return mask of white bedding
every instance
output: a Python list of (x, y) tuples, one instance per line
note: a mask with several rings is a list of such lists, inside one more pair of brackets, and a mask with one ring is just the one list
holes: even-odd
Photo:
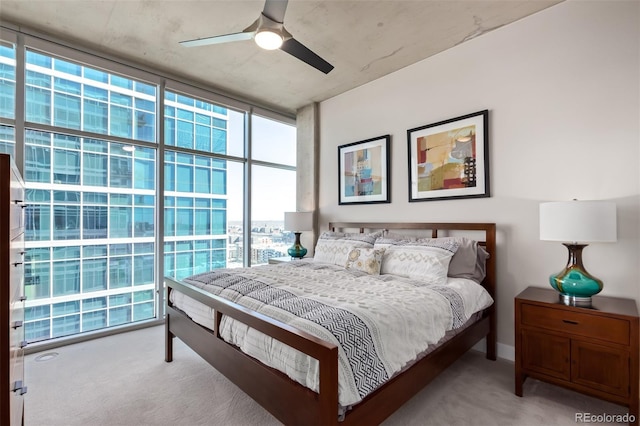
[[(311, 260), (303, 260), (286, 263), (249, 268), (217, 270), (188, 278), (184, 281), (300, 329), (339, 346), (339, 403), (344, 407), (355, 404), (414, 359), (429, 346), (439, 341), (448, 330), (461, 326), (475, 313), (491, 305), (493, 300), (483, 287), (471, 280), (457, 278), (448, 280), (445, 285), (434, 286), (422, 281), (389, 275), (374, 276)], [(264, 363), (283, 372), (293, 379), (318, 392), (318, 361), (234, 320), (223, 317), (220, 333), (223, 338)], [(200, 325), (213, 329), (214, 319), (211, 308), (174, 290), (170, 301)], [(216, 278), (221, 286), (210, 284)]]

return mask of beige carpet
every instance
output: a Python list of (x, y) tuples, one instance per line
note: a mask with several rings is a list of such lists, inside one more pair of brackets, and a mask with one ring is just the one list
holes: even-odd
[[(164, 327), (152, 327), (27, 356), (25, 362), (26, 383), (28, 387), (25, 403), (25, 426), (81, 425), (85, 426), (148, 425), (279, 425), (278, 421), (239, 390), (181, 342), (176, 340), (173, 363), (164, 363)], [(464, 356), (387, 420), (383, 425), (575, 425), (575, 413), (610, 414), (625, 414), (626, 408), (533, 380), (525, 382), (523, 399), (514, 395), (513, 363), (501, 360), (494, 362), (486, 360), (483, 354), (471, 351)], [(58, 353), (55, 358), (37, 361), (38, 357), (53, 352)]]

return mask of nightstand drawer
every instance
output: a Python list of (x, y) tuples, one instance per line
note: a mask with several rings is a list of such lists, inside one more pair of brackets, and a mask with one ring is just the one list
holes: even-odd
[(630, 324), (626, 320), (558, 309), (554, 309), (528, 304), (522, 304), (522, 323), (531, 326), (539, 327), (564, 333), (568, 333), (625, 345), (629, 345), (630, 331)]

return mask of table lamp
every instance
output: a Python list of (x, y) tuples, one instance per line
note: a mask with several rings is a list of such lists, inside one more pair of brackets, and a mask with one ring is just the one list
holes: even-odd
[(285, 212), (284, 225), (284, 230), (289, 231), (293, 231), (295, 235), (295, 242), (288, 250), (288, 254), (293, 258), (302, 258), (307, 254), (307, 249), (302, 246), (300, 240), (301, 231), (313, 230), (313, 216), (312, 212)]
[(591, 297), (601, 291), (603, 287), (602, 281), (587, 272), (582, 262), (582, 251), (589, 243), (598, 242), (615, 242), (617, 238), (616, 227), (616, 203), (606, 201), (582, 201), (575, 200), (563, 202), (549, 202), (540, 204), (540, 240), (551, 241), (561, 241), (567, 248), (569, 253), (567, 266), (559, 273), (551, 275), (549, 279), (551, 286), (560, 293), (560, 300), (565, 304), (569, 305), (587, 307), (591, 307)]

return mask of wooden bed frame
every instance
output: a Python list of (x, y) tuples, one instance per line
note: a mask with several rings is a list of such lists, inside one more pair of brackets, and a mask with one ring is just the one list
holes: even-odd
[[(486, 337), (486, 358), (496, 360), (496, 324), (495, 303), (484, 311), (481, 319), (458, 334), (400, 374), (395, 376), (347, 412), (343, 421), (338, 423), (338, 353), (337, 346), (319, 339), (305, 332), (213, 295), (197, 287), (165, 277), (167, 288), (165, 334), (165, 362), (171, 362), (173, 357), (173, 338), (178, 337), (203, 358), (284, 424), (327, 425), (368, 425), (379, 424), (424, 387), (428, 383), (480, 340)], [(219, 334), (219, 325), (223, 315), (227, 315), (318, 360), (319, 364), (319, 394), (295, 382), (284, 374), (263, 364), (222, 339)], [(496, 301), (496, 257), (495, 224), (489, 223), (357, 223), (337, 222), (329, 224), (330, 230), (357, 229), (361, 232), (385, 229), (394, 230), (431, 231), (431, 237), (447, 236), (447, 231), (482, 231), (484, 238), (472, 237), (482, 242), (490, 256), (487, 262), (487, 274), (482, 284)], [(216, 327), (213, 331), (201, 326), (173, 307), (170, 298), (171, 291), (178, 291), (209, 306), (214, 310)]]

